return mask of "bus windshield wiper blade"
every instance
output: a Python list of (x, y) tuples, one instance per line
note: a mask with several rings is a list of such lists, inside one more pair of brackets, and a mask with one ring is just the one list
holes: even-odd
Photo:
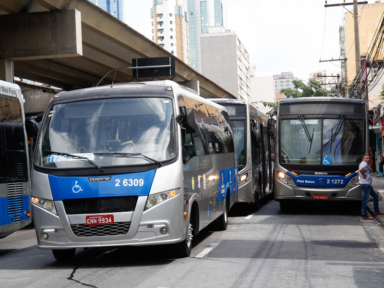
[(162, 163), (154, 159), (140, 153), (125, 153), (117, 152), (113, 152), (111, 153), (94, 153), (94, 155), (111, 155), (122, 156), (129, 157), (136, 156), (140, 156), (155, 163), (160, 167), (161, 167)]
[(300, 120), (306, 135), (310, 143), (309, 153), (309, 155), (311, 150), (313, 139), (315, 128), (313, 128), (313, 131), (312, 136), (311, 136), (305, 123), (303, 115), (299, 114), (298, 115), (298, 116)]
[(88, 158), (84, 156), (80, 156), (73, 154), (63, 152), (59, 152), (48, 150), (46, 150), (46, 152), (55, 154), (64, 155), (76, 158), (84, 159), (86, 160), (92, 165), (97, 168), (102, 172), (103, 172), (103, 168), (98, 165), (94, 162)]

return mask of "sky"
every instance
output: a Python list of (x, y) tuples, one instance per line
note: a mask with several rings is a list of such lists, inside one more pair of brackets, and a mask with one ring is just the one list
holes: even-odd
[[(303, 79), (308, 79), (310, 73), (322, 70), (340, 71), (340, 62), (319, 63), (320, 58), (326, 60), (333, 58), (339, 58), (340, 54), (339, 37), (339, 28), (343, 23), (345, 13), (349, 13), (343, 8), (339, 7), (324, 8), (325, 0), (224, 0), (227, 6), (226, 12), (227, 22), (226, 28), (237, 32), (238, 37), (250, 54), (251, 67), (256, 67), (256, 76), (269, 76), (286, 72), (293, 72), (294, 76)], [(124, 0), (124, 19), (127, 24), (142, 34), (151, 39), (152, 33), (150, 10), (153, 0)], [(328, 4), (342, 3), (342, 0), (328, 0)], [(345, 6), (350, 11), (354, 6)], [(368, 0), (369, 4), (376, 2), (375, 0)]]

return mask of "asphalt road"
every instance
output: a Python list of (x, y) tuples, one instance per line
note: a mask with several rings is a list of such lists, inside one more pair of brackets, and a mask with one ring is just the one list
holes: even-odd
[(179, 259), (171, 258), (172, 251), (163, 246), (154, 247), (124, 248), (104, 250), (94, 249), (83, 250), (78, 248), (74, 263), (66, 264), (56, 262), (50, 251), (37, 250), (34, 230), (30, 227), (20, 231), (0, 241), (0, 287), (194, 287), (349, 287), (384, 287), (384, 231), (375, 221), (364, 221), (359, 218), (359, 210), (354, 210), (342, 205), (322, 202), (315, 205), (303, 205), (296, 207), (290, 212), (282, 213), (277, 202), (268, 200), (258, 211), (246, 204), (233, 206), (227, 231), (220, 232), (204, 231), (194, 241), (194, 248), (190, 258)]

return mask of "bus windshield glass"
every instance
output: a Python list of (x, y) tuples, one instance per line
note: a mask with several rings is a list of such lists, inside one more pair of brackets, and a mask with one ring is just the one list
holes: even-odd
[(363, 120), (345, 120), (345, 118), (339, 119), (305, 119), (304, 122), (299, 119), (291, 120), (281, 120), (281, 138), (280, 143), (281, 147), (280, 151), (281, 163), (290, 164), (321, 165), (350, 165), (360, 163), (363, 152)]
[[(44, 168), (55, 169), (78, 168), (87, 168), (95, 166), (91, 162), (101, 167), (124, 166), (140, 165), (166, 161), (176, 157), (175, 123), (172, 99), (166, 98), (146, 98), (128, 98), (93, 100), (54, 105), (50, 110), (41, 132), (35, 159), (35, 165)], [(77, 158), (70, 155), (76, 155), (83, 158)]]
[(245, 121), (243, 120), (231, 120), (231, 123), (233, 128), (235, 145), (236, 145), (236, 150), (237, 156), (236, 154), (237, 159), (237, 163), (239, 167), (239, 171), (240, 170), (245, 166), (246, 161), (246, 157), (245, 152), (246, 154), (245, 147), (245, 132), (244, 125)]

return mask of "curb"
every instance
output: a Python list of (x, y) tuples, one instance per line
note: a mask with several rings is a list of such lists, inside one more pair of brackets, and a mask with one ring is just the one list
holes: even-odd
[(375, 216), (373, 210), (373, 203), (371, 202), (369, 202), (367, 208), (368, 211), (375, 220), (384, 228), (384, 216)]

